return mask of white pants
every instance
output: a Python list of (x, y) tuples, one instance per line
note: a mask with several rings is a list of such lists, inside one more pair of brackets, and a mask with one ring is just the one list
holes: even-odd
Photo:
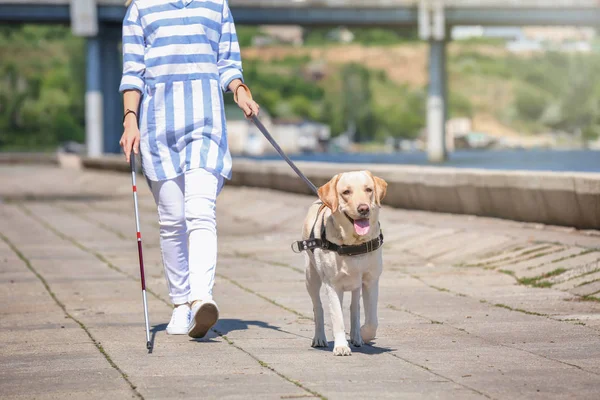
[(211, 300), (214, 282), (217, 257), (216, 200), (223, 186), (223, 178), (219, 175), (203, 169), (193, 169), (174, 179), (162, 181), (149, 181), (150, 187), (157, 205), (160, 229), (160, 242), (164, 269), (171, 301), (176, 305), (197, 300)]

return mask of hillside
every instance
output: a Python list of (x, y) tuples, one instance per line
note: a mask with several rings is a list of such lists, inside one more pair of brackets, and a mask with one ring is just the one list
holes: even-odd
[[(474, 130), (485, 132), (496, 137), (515, 136), (539, 133), (540, 126), (531, 126), (521, 121), (508, 122), (504, 112), (513, 106), (516, 96), (515, 89), (518, 85), (519, 76), (511, 76), (507, 68), (507, 60), (516, 59), (525, 64), (534, 63), (532, 54), (514, 55), (505, 50), (502, 45), (480, 44), (466, 44), (454, 42), (448, 45), (448, 67), (449, 93), (454, 98), (470, 104), (471, 113), (453, 109), (454, 116), (466, 116), (472, 118)], [(303, 47), (277, 46), (256, 48), (248, 47), (243, 50), (244, 59), (264, 63), (277, 63), (290, 58), (305, 59), (305, 66), (309, 63), (320, 63), (326, 75), (334, 74), (345, 64), (356, 63), (377, 71), (383, 71), (390, 80), (396, 84), (420, 91), (426, 90), (428, 75), (428, 45), (420, 42), (404, 43), (397, 45), (375, 46), (351, 45), (335, 45)]]
[[(262, 108), (277, 118), (308, 118), (330, 125), (333, 136), (353, 129), (359, 142), (381, 142), (390, 137), (401, 138), (416, 138), (425, 127), (427, 92), (427, 45), (409, 36), (378, 29), (356, 31), (358, 44), (338, 45), (324, 41), (324, 32), (311, 32), (304, 47), (282, 46), (252, 47), (252, 39), (258, 27), (240, 27), (239, 36), (243, 54), (245, 78)], [(561, 131), (593, 139), (600, 131), (600, 55), (555, 53), (516, 55), (506, 52), (502, 43), (453, 42), (448, 47), (449, 117), (466, 117), (472, 119), (474, 130), (497, 136), (532, 137), (540, 133)], [(71, 37), (69, 26), (6, 25), (0, 28), (0, 150), (19, 149), (52, 149), (58, 144), (69, 140), (82, 141), (84, 137), (85, 46), (83, 39)], [(232, 104), (232, 96), (226, 96), (226, 103)]]

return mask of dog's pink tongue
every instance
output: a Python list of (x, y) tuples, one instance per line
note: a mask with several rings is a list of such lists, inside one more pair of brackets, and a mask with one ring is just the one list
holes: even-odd
[(360, 235), (365, 235), (368, 233), (370, 228), (370, 224), (369, 219), (356, 219), (358, 220), (354, 220), (354, 228), (356, 233)]

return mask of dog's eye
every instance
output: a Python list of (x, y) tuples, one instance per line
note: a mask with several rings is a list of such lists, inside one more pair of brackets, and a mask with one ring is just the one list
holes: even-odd
[(366, 192), (369, 193), (373, 192), (373, 189), (371, 188), (366, 188)]
[(341, 194), (346, 195), (348, 195), (352, 192), (348, 189), (346, 190)]

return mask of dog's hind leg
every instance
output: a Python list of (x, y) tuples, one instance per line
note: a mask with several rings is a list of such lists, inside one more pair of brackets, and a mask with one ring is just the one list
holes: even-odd
[(350, 307), (351, 315), (351, 320), (350, 341), (354, 346), (359, 347), (363, 345), (364, 343), (361, 337), (360, 328), (360, 294), (361, 290), (360, 287), (352, 291), (351, 309)]
[(322, 304), (320, 297), (320, 290), (322, 283), (321, 279), (312, 262), (307, 255), (306, 280), (306, 284), (307, 290), (311, 298), (313, 305), (315, 328), (315, 332), (311, 347), (327, 347), (328, 343), (326, 338), (324, 322), (324, 314)]
[(365, 315), (365, 324), (360, 328), (362, 338), (365, 343), (369, 342), (375, 338), (378, 325), (377, 307), (378, 305), (378, 290), (379, 280), (377, 279), (367, 284), (363, 283), (363, 299)]

